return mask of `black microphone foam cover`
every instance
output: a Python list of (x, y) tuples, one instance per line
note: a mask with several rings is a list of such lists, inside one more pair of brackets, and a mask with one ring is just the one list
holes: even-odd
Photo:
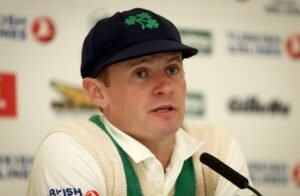
[(246, 188), (249, 182), (248, 179), (243, 176), (231, 168), (215, 157), (207, 153), (202, 153), (200, 157), (200, 161), (225, 178), (234, 184), (238, 187), (242, 189)]

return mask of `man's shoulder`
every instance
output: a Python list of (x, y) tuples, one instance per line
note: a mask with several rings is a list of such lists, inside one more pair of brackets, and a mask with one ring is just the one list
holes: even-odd
[(50, 136), (54, 134), (61, 133), (63, 133), (70, 136), (74, 139), (76, 140), (80, 138), (92, 137), (96, 134), (101, 134), (100, 128), (94, 123), (88, 120), (74, 120), (70, 121), (62, 121), (48, 129), (45, 134), (44, 139), (46, 139)]
[(41, 156), (46, 156), (42, 158), (44, 159), (51, 160), (55, 160), (53, 156), (67, 155), (69, 156), (77, 153), (74, 153), (75, 151), (80, 152), (82, 152), (80, 142), (76, 141), (79, 136), (75, 136), (73, 135), (78, 135), (79, 129), (81, 129), (82, 124), (87, 124), (88, 122), (84, 120), (79, 120), (81, 121), (66, 121), (60, 122), (49, 129), (46, 132), (43, 138), (40, 143), (36, 156), (40, 155)]
[(185, 130), (191, 135), (195, 137), (200, 137), (203, 135), (223, 135), (229, 137), (229, 132), (223, 127), (216, 123), (212, 122), (191, 122), (185, 121), (182, 126), (184, 130)]
[(221, 126), (216, 123), (210, 122), (204, 122), (202, 123), (187, 123), (183, 124), (184, 129), (192, 136), (199, 140), (203, 142), (203, 144), (197, 153), (197, 157), (204, 152), (207, 152), (221, 159), (222, 160), (226, 160), (230, 146), (232, 141), (232, 137), (230, 135), (228, 131)]
[(51, 133), (51, 131), (62, 131), (66, 129), (76, 130), (80, 128), (95, 128), (97, 127), (94, 123), (89, 120), (71, 120), (69, 121), (64, 121), (60, 122), (57, 124), (51, 127), (48, 131), (48, 133)]
[[(53, 126), (47, 130), (40, 144), (40, 148), (51, 149), (58, 149), (52, 146), (62, 146), (60, 147), (68, 146), (71, 150), (78, 149), (79, 146), (84, 148), (88, 151), (94, 148), (95, 144), (103, 146), (110, 142), (109, 137), (94, 123), (88, 120), (75, 120), (71, 121), (63, 121)], [(102, 149), (97, 147), (97, 150)]]
[(101, 188), (101, 180), (102, 174), (92, 156), (78, 143), (70, 136), (62, 132), (55, 132), (48, 136), (41, 144), (35, 155), (31, 173), (30, 182), (28, 188), (28, 195), (51, 195), (51, 191), (56, 190), (62, 190), (71, 187), (77, 187), (76, 190), (84, 192), (92, 188), (96, 184)]

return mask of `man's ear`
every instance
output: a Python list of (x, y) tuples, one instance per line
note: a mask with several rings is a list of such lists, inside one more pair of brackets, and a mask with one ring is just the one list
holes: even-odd
[(103, 108), (107, 107), (108, 104), (107, 97), (106, 97), (104, 92), (107, 87), (101, 82), (94, 78), (91, 78), (87, 77), (83, 79), (82, 84), (83, 88), (86, 92), (92, 102), (98, 107)]

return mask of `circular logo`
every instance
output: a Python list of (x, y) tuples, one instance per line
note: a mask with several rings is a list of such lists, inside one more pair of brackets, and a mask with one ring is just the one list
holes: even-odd
[(293, 58), (300, 58), (300, 34), (295, 34), (297, 35), (291, 36), (289, 37), (286, 42), (286, 48), (289, 55)]
[(86, 196), (100, 196), (100, 195), (97, 191), (93, 190), (89, 190), (91, 191), (86, 192)]
[(53, 22), (49, 17), (43, 16), (44, 17), (39, 17), (37, 18), (33, 21), (31, 31), (32, 29), (32, 33), (37, 40), (41, 42), (48, 42), (52, 40), (54, 38), (55, 34), (55, 27)]
[(295, 183), (299, 188), (300, 186), (300, 163), (299, 163), (296, 165), (295, 166), (293, 170), (293, 178)]

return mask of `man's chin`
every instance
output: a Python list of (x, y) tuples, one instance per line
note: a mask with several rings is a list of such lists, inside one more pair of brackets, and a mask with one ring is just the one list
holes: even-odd
[(173, 134), (177, 132), (180, 127), (180, 124), (178, 122), (174, 123), (176, 122), (172, 123), (164, 122), (159, 123), (157, 122), (156, 126), (155, 124), (156, 130), (157, 130), (161, 133), (165, 135), (166, 134)]

